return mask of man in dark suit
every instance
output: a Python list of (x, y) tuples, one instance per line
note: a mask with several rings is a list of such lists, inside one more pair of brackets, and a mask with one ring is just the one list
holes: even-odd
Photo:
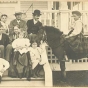
[(22, 17), (22, 12), (16, 12), (15, 15), (16, 19), (15, 19), (10, 22), (9, 29), (9, 34), (10, 38), (13, 38), (10, 40), (15, 39), (16, 39), (17, 36), (14, 35), (17, 34), (18, 35), (20, 31), (24, 32), (25, 34), (27, 31), (27, 26), (25, 21), (21, 19)]
[[(12, 52), (12, 46), (10, 44), (8, 35), (7, 35), (3, 33), (4, 29), (4, 28), (1, 24), (0, 26), (0, 57), (3, 58), (4, 58), (8, 61), (10, 60), (11, 50)], [(5, 58), (5, 57), (6, 57), (7, 58)]]
[(41, 16), (40, 10), (34, 10), (34, 13), (32, 13), (33, 15), (33, 19), (27, 21), (27, 32), (29, 36), (30, 41), (31, 40), (34, 40), (35, 39), (37, 35), (36, 35), (42, 26), (42, 24), (39, 20), (40, 14)]
[[(30, 40), (31, 44), (33, 41), (37, 41), (39, 47), (40, 44), (40, 41), (38, 37), (39, 36), (39, 32), (42, 26), (42, 24), (39, 20), (40, 14), (41, 16), (40, 10), (34, 10), (34, 13), (32, 13), (33, 15), (33, 19), (27, 21), (27, 30), (28, 36)], [(33, 68), (33, 72), (37, 71), (35, 72), (40, 72), (40, 71), (43, 66), (41, 65), (38, 65), (34, 70)], [(37, 75), (35, 76), (40, 76), (40, 75), (36, 73)]]

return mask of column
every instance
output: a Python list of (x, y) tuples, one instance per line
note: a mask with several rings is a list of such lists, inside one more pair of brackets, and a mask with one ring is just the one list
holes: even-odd
[(60, 19), (59, 17), (60, 21), (60, 30), (63, 31), (64, 34), (67, 34), (68, 32), (68, 26), (69, 20), (68, 11), (67, 13), (68, 9), (67, 2), (59, 2), (59, 7), (60, 5), (59, 9), (60, 7), (59, 11), (60, 9)]
[(88, 2), (83, 2), (83, 10), (86, 11), (87, 11), (87, 12), (83, 14), (83, 23), (85, 26), (84, 32), (88, 34)]

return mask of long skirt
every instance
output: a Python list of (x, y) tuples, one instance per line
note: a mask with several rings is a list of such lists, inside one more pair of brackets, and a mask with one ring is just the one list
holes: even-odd
[(25, 55), (25, 53), (21, 55), (18, 51), (16, 52), (14, 52), (14, 57), (12, 61), (11, 60), (11, 64), (9, 72), (9, 76), (13, 77), (24, 78), (25, 77), (26, 78), (30, 78), (32, 73), (32, 66), (30, 57), (30, 53), (28, 51)]
[(65, 47), (66, 53), (68, 57), (68, 58), (73, 59), (78, 59), (85, 58), (87, 56), (88, 52), (88, 38), (83, 35), (84, 34), (78, 34), (80, 35), (73, 36), (67, 39), (67, 41), (65, 43)]

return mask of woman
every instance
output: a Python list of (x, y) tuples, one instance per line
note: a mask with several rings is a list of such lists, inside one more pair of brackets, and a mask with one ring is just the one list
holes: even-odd
[(78, 34), (82, 31), (83, 24), (80, 19), (81, 15), (82, 14), (78, 11), (73, 11), (72, 14), (72, 18), (73, 16), (74, 20), (71, 25), (69, 29), (69, 30), (73, 30), (71, 34), (70, 35), (70, 36), (74, 36)]
[(11, 70), (10, 76), (21, 78), (25, 77), (28, 78), (31, 76), (31, 72), (30, 74), (31, 70), (31, 60), (30, 56), (29, 49), (28, 49), (30, 45), (30, 43), (29, 39), (25, 38), (24, 39), (24, 34), (25, 33), (21, 32), (20, 31), (19, 38), (15, 39), (12, 43), (12, 47), (14, 48), (14, 55), (12, 63), (14, 64), (12, 64), (14, 68), (13, 67), (14, 72), (12, 71)]
[(81, 21), (81, 13), (78, 11), (73, 11), (72, 14), (72, 18), (73, 16), (74, 20), (71, 25), (70, 27), (70, 31), (68, 35), (70, 36), (67, 36), (67, 40), (66, 47), (65, 46), (66, 50), (67, 56), (70, 56), (67, 58), (71, 58), (70, 59), (72, 58), (75, 59), (73, 58), (77, 59), (85, 57), (87, 49), (88, 48), (84, 45), (88, 43), (85, 41), (86, 39), (86, 37), (84, 37), (83, 32), (83, 27), (84, 29), (83, 24)]

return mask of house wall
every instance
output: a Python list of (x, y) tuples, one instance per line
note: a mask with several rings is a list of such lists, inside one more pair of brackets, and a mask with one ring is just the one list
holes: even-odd
[[(35, 9), (38, 9), (42, 11), (42, 10), (48, 10), (48, 2), (47, 1), (42, 1), (42, 2), (41, 1), (20, 1), (20, 7), (22, 12), (23, 11), (26, 12), (26, 15), (27, 15), (26, 19), (31, 19), (32, 18), (32, 14)], [(31, 6), (32, 5), (32, 6)], [(30, 6), (31, 6), (31, 7)], [(28, 11), (27, 10), (28, 10)], [(26, 11), (27, 11), (27, 12)]]

